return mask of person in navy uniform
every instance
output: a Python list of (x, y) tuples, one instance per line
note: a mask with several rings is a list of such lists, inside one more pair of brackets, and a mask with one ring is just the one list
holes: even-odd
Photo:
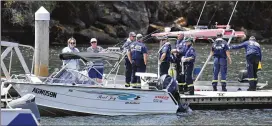
[[(125, 80), (127, 85), (125, 86), (127, 87), (131, 81), (132, 70), (132, 66), (129, 60), (127, 54), (124, 59), (125, 59), (125, 78), (126, 78)], [(135, 32), (130, 32), (129, 35), (129, 37), (126, 41), (123, 46), (122, 45), (123, 50), (127, 52), (130, 46), (135, 40), (136, 35)]]
[(248, 91), (256, 91), (256, 87), (258, 82), (257, 73), (259, 61), (260, 63), (262, 59), (262, 54), (261, 50), (260, 45), (256, 40), (254, 36), (251, 36), (248, 41), (246, 41), (238, 45), (234, 45), (230, 46), (230, 49), (238, 49), (245, 48), (246, 53), (247, 67), (248, 76), (249, 86)]
[[(213, 70), (213, 79), (212, 81), (213, 91), (217, 91), (218, 77), (219, 71), (221, 74), (221, 79), (222, 91), (227, 91), (226, 86), (227, 68), (227, 63), (229, 61), (229, 63), (230, 65), (232, 61), (230, 56), (229, 47), (227, 43), (222, 37), (223, 35), (220, 33), (217, 34), (217, 39), (215, 41), (212, 46), (210, 55), (213, 55), (214, 59)], [(227, 57), (228, 59), (228, 61), (227, 61)]]
[(177, 35), (177, 39), (178, 39), (175, 44), (175, 45), (177, 49), (179, 45), (182, 41), (183, 43), (185, 38), (184, 36), (184, 33), (181, 33)]
[(165, 36), (164, 36), (162, 40), (163, 44), (159, 52), (160, 56), (159, 58), (160, 66), (160, 76), (162, 76), (164, 74), (168, 74), (169, 66), (170, 68), (171, 56), (171, 46), (170, 42), (168, 42), (167, 38), (169, 37)]
[(184, 92), (185, 90), (184, 94), (194, 95), (194, 88), (192, 76), (193, 71), (194, 67), (194, 65), (196, 57), (196, 53), (194, 48), (193, 47), (193, 42), (194, 42), (193, 38), (189, 38), (185, 40), (187, 49), (186, 48), (186, 52), (184, 56), (184, 57), (181, 58), (181, 61), (184, 62), (184, 67), (185, 81), (186, 85), (184, 87)]
[(174, 49), (170, 52), (175, 53), (176, 53), (176, 59), (175, 57), (176, 67), (177, 77), (176, 77), (178, 82), (179, 92), (183, 94), (185, 92), (183, 91), (185, 84), (185, 77), (183, 73), (182, 75), (182, 68), (185, 66), (182, 66), (181, 61), (181, 57), (184, 56), (185, 56), (186, 50), (186, 44), (184, 36), (184, 34), (183, 33), (178, 35), (178, 39), (176, 43), (176, 49)]
[(136, 72), (144, 72), (146, 71), (147, 59), (147, 48), (143, 42), (143, 36), (141, 34), (137, 34), (136, 37), (136, 42), (134, 42), (131, 44), (127, 54), (128, 56), (128, 58), (132, 65), (132, 75), (131, 84), (128, 84), (128, 86), (132, 86), (137, 85), (136, 83), (140, 84), (140, 77), (136, 76), (135, 75)]

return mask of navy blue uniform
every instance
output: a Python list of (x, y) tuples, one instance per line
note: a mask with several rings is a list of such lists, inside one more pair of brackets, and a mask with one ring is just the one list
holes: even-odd
[(132, 74), (131, 83), (140, 83), (140, 77), (136, 76), (135, 75), (136, 72), (145, 72), (146, 70), (146, 66), (144, 62), (144, 58), (143, 54), (147, 54), (147, 47), (141, 42), (135, 41), (137, 42), (133, 42), (130, 46), (129, 51), (131, 52), (132, 62)]
[(246, 52), (247, 68), (248, 76), (249, 86), (249, 90), (256, 90), (257, 82), (258, 84), (257, 74), (258, 64), (262, 59), (262, 54), (260, 46), (256, 41), (250, 40), (248, 41), (246, 41), (238, 45), (235, 45), (231, 46), (231, 49), (238, 49), (245, 48)]
[(185, 85), (185, 76), (186, 75), (182, 74), (182, 67), (183, 67), (185, 66), (181, 66), (181, 57), (184, 56), (185, 56), (186, 50), (187, 49), (185, 40), (183, 40), (179, 42), (177, 40), (178, 45), (176, 47), (178, 53), (177, 54), (176, 62), (177, 68), (176, 66), (177, 75), (177, 79), (179, 87), (179, 90), (182, 94), (183, 90), (183, 89)]
[(226, 51), (230, 50), (229, 49), (229, 46), (228, 46), (226, 41), (221, 38), (219, 38), (215, 40), (215, 42), (212, 46), (213, 55), (214, 59), (213, 73), (213, 77), (212, 84), (214, 88), (215, 91), (218, 89), (216, 88), (218, 83), (218, 77), (219, 71), (221, 74), (221, 78), (222, 90), (225, 91), (226, 91), (226, 85), (227, 67), (227, 56)]
[(164, 74), (168, 74), (168, 70), (170, 66), (171, 58), (172, 60), (171, 55), (171, 44), (168, 42), (166, 42), (163, 46), (161, 50), (159, 51), (160, 55), (160, 60), (162, 55), (162, 54), (166, 53), (166, 55), (162, 62), (161, 61), (160, 68), (160, 76)]
[[(124, 59), (125, 59), (125, 74), (126, 82), (128, 85), (131, 81), (132, 71), (132, 65), (129, 60), (127, 56), (127, 54)], [(124, 51), (128, 51), (128, 50), (130, 46), (133, 42), (128, 38), (127, 40), (122, 47)]]
[(184, 62), (184, 67), (185, 81), (186, 85), (184, 86), (184, 90), (187, 91), (189, 91), (189, 94), (192, 95), (194, 94), (194, 88), (192, 76), (194, 65), (195, 60), (196, 56), (196, 54), (195, 50), (192, 45), (188, 45), (190, 46), (187, 46), (187, 48), (184, 58), (188, 58), (190, 57), (193, 59), (187, 60)]

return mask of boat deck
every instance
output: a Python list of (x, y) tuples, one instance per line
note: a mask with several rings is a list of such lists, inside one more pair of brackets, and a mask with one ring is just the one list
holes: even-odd
[(195, 91), (195, 95), (185, 95), (181, 94), (181, 100), (184, 102), (189, 102), (192, 109), (228, 109), (232, 108), (239, 109), (251, 109), (272, 108), (272, 90), (259, 90), (255, 91), (241, 91), (231, 92), (211, 91)]

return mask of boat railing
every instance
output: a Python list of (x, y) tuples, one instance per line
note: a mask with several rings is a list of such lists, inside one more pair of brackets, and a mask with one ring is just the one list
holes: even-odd
[[(13, 50), (16, 52), (14, 53), (18, 55), (17, 56), (25, 73), (28, 74), (33, 73), (34, 61), (34, 54), (32, 60), (31, 70), (29, 70), (29, 69), (20, 50), (19, 47), (25, 47), (33, 51), (33, 53), (35, 49), (31, 46), (27, 45), (19, 44), (15, 42), (1, 41), (1, 46), (6, 47), (6, 48), (1, 54), (1, 67), (6, 78), (9, 79), (11, 78), (11, 70), (13, 54)], [(5, 59), (10, 52), (10, 58), (9, 67), (9, 71), (5, 65), (4, 61), (3, 63), (4, 57)]]

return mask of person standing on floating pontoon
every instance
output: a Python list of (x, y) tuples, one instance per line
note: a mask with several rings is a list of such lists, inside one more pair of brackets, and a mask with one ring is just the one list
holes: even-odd
[[(95, 80), (99, 83), (102, 83), (103, 73), (104, 69), (104, 65), (102, 61), (96, 61), (92, 64), (94, 65), (89, 69), (88, 74), (90, 78), (95, 79), (97, 79)], [(90, 40), (91, 46), (87, 48), (87, 52), (98, 53), (102, 51), (103, 49), (102, 47), (98, 46), (97, 45), (97, 39), (95, 38), (93, 38)]]
[(141, 34), (137, 34), (136, 37), (136, 42), (134, 42), (131, 44), (127, 54), (128, 56), (128, 58), (132, 65), (132, 75), (131, 84), (128, 85), (128, 87), (132, 85), (132, 86), (137, 85), (136, 83), (140, 84), (140, 77), (136, 77), (135, 73), (138, 72), (144, 72), (146, 71), (147, 59), (147, 48), (143, 42), (143, 36)]
[[(75, 47), (76, 45), (76, 40), (72, 37), (70, 38), (69, 38), (67, 42), (68, 46), (62, 49), (62, 53), (66, 53), (81, 52)], [(79, 68), (79, 60), (77, 59), (73, 59), (69, 60), (63, 60), (63, 66), (67, 64), (68, 64), (66, 67), (66, 68), (71, 69), (78, 70)]]
[[(126, 84), (128, 85), (124, 85), (127, 87), (130, 83), (131, 81), (132, 76), (131, 78), (132, 72), (132, 66), (129, 60), (127, 54), (124, 59), (125, 59), (125, 72)], [(123, 46), (122, 45), (123, 50), (127, 52), (130, 46), (135, 40), (136, 35), (135, 32), (130, 32), (129, 35), (129, 37), (126, 41)]]
[(169, 41), (168, 43), (167, 36), (164, 36), (162, 40), (163, 44), (160, 51), (159, 50), (160, 56), (159, 60), (160, 62), (160, 76), (162, 76), (164, 74), (168, 74), (168, 70), (170, 66), (171, 58), (171, 45)]
[(262, 60), (262, 54), (261, 50), (260, 45), (256, 40), (254, 36), (251, 36), (248, 41), (246, 41), (238, 45), (233, 45), (229, 48), (232, 49), (238, 49), (245, 48), (246, 54), (247, 65), (248, 79), (249, 83), (249, 87), (248, 91), (256, 91), (256, 87), (258, 82), (257, 73), (258, 68), (258, 64), (260, 64)]
[(184, 56), (185, 56), (186, 50), (186, 45), (185, 40), (183, 36), (185, 35), (183, 33), (178, 35), (178, 39), (176, 43), (177, 45), (176, 44), (176, 49), (174, 49), (170, 52), (175, 53), (176, 53), (176, 59), (175, 57), (176, 67), (177, 77), (176, 77), (178, 82), (179, 92), (183, 94), (185, 92), (183, 91), (185, 84), (185, 77), (183, 73), (182, 75), (182, 67), (183, 67), (181, 63), (181, 57)]
[(213, 79), (212, 81), (213, 91), (217, 91), (218, 77), (219, 71), (221, 74), (221, 79), (222, 91), (227, 91), (226, 86), (227, 67), (227, 57), (230, 65), (232, 61), (230, 56), (229, 47), (226, 41), (222, 38), (224, 36), (220, 33), (217, 34), (217, 39), (215, 41), (212, 46), (210, 55), (213, 55), (214, 59), (213, 70)]
[(187, 49), (186, 48), (186, 52), (184, 56), (185, 57), (182, 57), (181, 61), (184, 62), (184, 67), (185, 81), (186, 85), (184, 87), (184, 92), (185, 90), (184, 94), (194, 95), (194, 88), (192, 76), (193, 71), (194, 67), (194, 65), (196, 57), (196, 53), (194, 48), (193, 47), (193, 42), (194, 42), (193, 38), (189, 38), (185, 40)]

